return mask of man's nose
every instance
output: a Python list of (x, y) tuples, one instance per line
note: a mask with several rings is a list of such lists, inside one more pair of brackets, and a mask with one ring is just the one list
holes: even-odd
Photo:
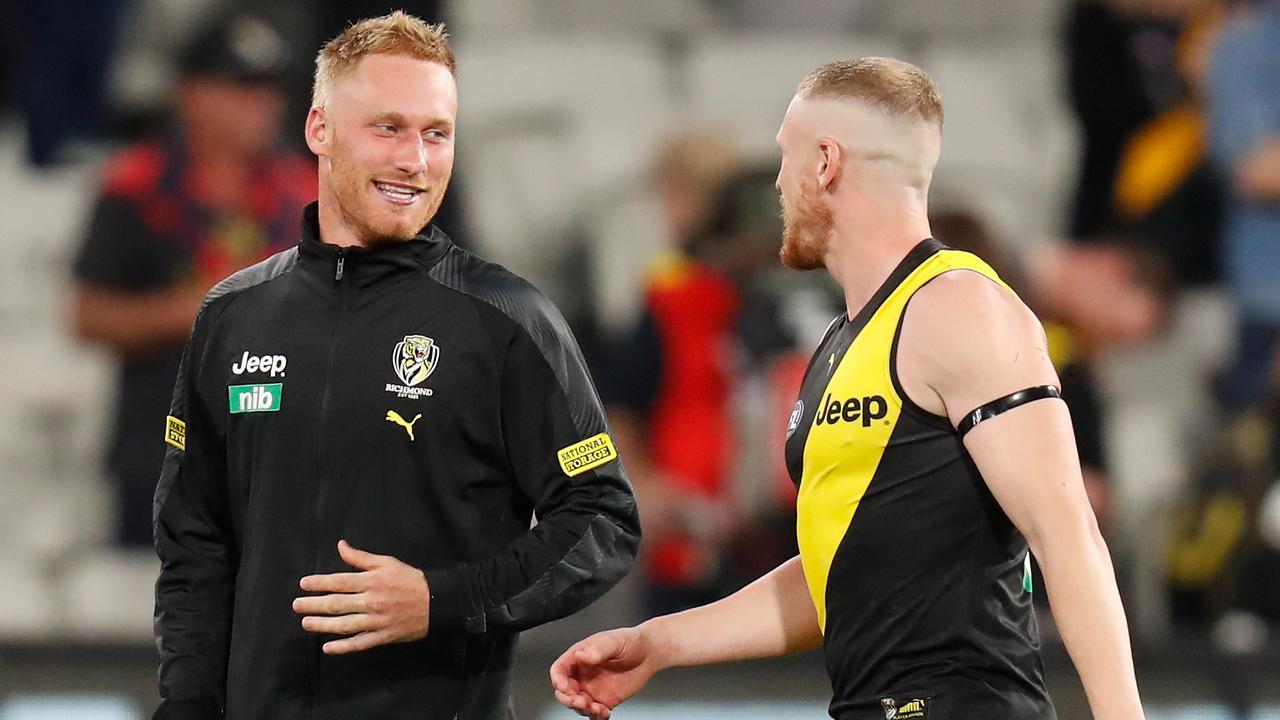
[(398, 146), (395, 160), (396, 168), (407, 175), (415, 175), (422, 174), (427, 169), (427, 150), (425, 140), (419, 135), (414, 134), (407, 136), (403, 142)]

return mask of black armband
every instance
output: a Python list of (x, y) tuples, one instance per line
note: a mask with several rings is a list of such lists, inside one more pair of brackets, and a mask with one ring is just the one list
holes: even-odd
[(1007, 411), (1027, 403), (1046, 398), (1062, 398), (1058, 387), (1047, 385), (1043, 385), (1024, 389), (1013, 393), (981, 406), (968, 413), (957, 427), (958, 434), (962, 437), (980, 423), (993, 418)]

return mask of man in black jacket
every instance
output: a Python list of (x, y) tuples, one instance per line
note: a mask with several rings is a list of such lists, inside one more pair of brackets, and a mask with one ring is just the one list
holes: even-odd
[(306, 209), (299, 246), (224, 280), (207, 296), (186, 349), (164, 435), (169, 446), (155, 500), (155, 538), (163, 569), (157, 585), (156, 626), (161, 657), (159, 719), (497, 718), (509, 715), (509, 674), (518, 631), (575, 612), (608, 589), (629, 569), (640, 538), (634, 500), (578, 349), (558, 311), (528, 283), (463, 251), (431, 225), (452, 169), (457, 95), (453, 57), (440, 27), (397, 13), (355, 24), (325, 46), (317, 59), (315, 96), (306, 127), (307, 143), (319, 158), (319, 203)]

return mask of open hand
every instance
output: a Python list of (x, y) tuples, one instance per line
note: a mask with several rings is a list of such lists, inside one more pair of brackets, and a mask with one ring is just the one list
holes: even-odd
[(303, 591), (330, 594), (300, 597), (293, 600), (293, 610), (302, 615), (301, 627), (310, 632), (348, 636), (342, 639), (327, 642), (322, 646), (325, 654), (342, 654), (366, 650), (380, 645), (418, 640), (426, 636), (429, 625), (430, 591), (424, 572), (390, 556), (378, 555), (354, 548), (344, 540), (339, 540), (337, 549), (342, 559), (360, 572), (337, 573), (307, 576), (298, 583)]
[(624, 628), (597, 633), (572, 646), (554, 662), (550, 669), (550, 676), (557, 700), (567, 707), (594, 720), (607, 720), (616, 706), (640, 690), (658, 670), (654, 655), (642, 632), (636, 628)]

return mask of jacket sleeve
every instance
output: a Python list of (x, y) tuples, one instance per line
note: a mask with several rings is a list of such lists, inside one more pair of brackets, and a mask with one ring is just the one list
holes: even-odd
[(207, 306), (198, 318), (182, 360), (165, 429), (166, 454), (154, 501), (154, 541), (162, 565), (156, 588), (155, 629), (160, 657), (159, 688), (162, 701), (154, 720), (203, 720), (223, 716), (235, 573), (239, 557), (231, 530), (223, 437), (219, 437), (208, 408), (201, 402), (197, 384), (211, 307)]
[(496, 629), (521, 630), (554, 620), (583, 608), (616, 584), (631, 569), (641, 536), (633, 493), (609, 434), (605, 416), (579, 350), (564, 320), (550, 303), (540, 296), (541, 310), (528, 323), (519, 323), (502, 356), (501, 404), (502, 430), (510, 471), (523, 494), (532, 500), (537, 525), (492, 558), (426, 573), (432, 594), (431, 624), (432, 628), (461, 628), (474, 634)]

